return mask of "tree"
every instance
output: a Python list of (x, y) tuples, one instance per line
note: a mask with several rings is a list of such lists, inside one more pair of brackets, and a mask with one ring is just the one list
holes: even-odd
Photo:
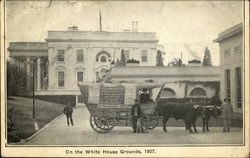
[(204, 53), (203, 66), (212, 66), (211, 55), (210, 56), (210, 51), (206, 46)]
[(8, 96), (12, 95), (16, 95), (17, 93), (21, 91), (25, 91), (26, 84), (27, 80), (27, 76), (25, 70), (20, 68), (17, 66), (13, 64), (8, 61), (7, 64), (7, 94)]
[(126, 60), (123, 48), (121, 51), (121, 55), (120, 66), (126, 66)]
[(175, 67), (180, 66), (178, 67), (183, 66), (185, 65), (183, 63), (182, 65), (182, 60), (180, 59), (173, 58), (175, 59), (167, 64), (169, 65), (167, 66), (171, 66)]
[(164, 66), (163, 61), (163, 59), (162, 54), (160, 50), (157, 51), (156, 60), (156, 66)]
[(118, 67), (120, 66), (120, 60), (118, 58), (115, 63), (115, 66)]

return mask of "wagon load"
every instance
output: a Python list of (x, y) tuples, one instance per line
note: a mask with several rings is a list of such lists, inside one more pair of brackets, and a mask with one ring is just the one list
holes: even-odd
[(117, 84), (97, 83), (93, 83), (81, 82), (83, 83), (79, 83), (80, 90), (84, 97), (84, 101), (88, 103), (89, 104), (96, 104), (101, 108), (106, 108), (104, 107), (111, 108), (119, 108), (129, 106), (134, 104), (134, 100), (136, 99), (136, 87), (134, 86), (123, 84)]

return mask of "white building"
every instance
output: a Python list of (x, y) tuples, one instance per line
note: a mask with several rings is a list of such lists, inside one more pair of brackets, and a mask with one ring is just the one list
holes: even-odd
[[(88, 31), (80, 31), (76, 28), (69, 27), (69, 30), (65, 31), (49, 31), (46, 39), (47, 43), (27, 42), (11, 42), (8, 49), (11, 60), (14, 60), (24, 66), (27, 71), (27, 76), (32, 76), (31, 73), (34, 71), (36, 83), (36, 95), (72, 96), (70, 98), (76, 102), (81, 101), (80, 92), (76, 82), (83, 81), (95, 82), (102, 78), (105, 72), (110, 69), (111, 62), (115, 61), (121, 57), (121, 50), (124, 50), (126, 60), (133, 58), (140, 61), (139, 66), (155, 66), (156, 62), (156, 57), (157, 47), (161, 50), (164, 48), (157, 46), (158, 41), (154, 32), (138, 32), (138, 30), (122, 32)], [(30, 77), (28, 78), (27, 85), (31, 84)], [(26, 87), (30, 89), (31, 85)]]
[(235, 112), (242, 113), (243, 105), (243, 87), (243, 66), (243, 27), (242, 23), (241, 23), (231, 27), (220, 33), (219, 32), (218, 38), (214, 40), (214, 41), (219, 43), (220, 51), (220, 62), (221, 68), (220, 75), (221, 73), (220, 79), (221, 83), (220, 85), (221, 93), (221, 97), (222, 101), (225, 98), (230, 98)]

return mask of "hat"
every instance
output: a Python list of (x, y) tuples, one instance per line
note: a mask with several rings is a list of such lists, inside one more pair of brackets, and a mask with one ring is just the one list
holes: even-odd
[(224, 101), (230, 101), (232, 99), (228, 98), (225, 98)]

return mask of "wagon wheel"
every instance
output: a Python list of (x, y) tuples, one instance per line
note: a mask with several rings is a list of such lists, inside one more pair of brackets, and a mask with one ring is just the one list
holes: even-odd
[[(143, 113), (142, 114), (142, 123), (143, 121), (142, 126), (144, 130), (144, 131), (150, 128), (148, 128), (149, 123), (149, 119), (147, 115)], [(133, 129), (133, 121), (131, 116), (130, 123), (130, 124)]]
[(151, 114), (149, 114), (148, 117), (148, 129), (154, 129), (156, 126), (157, 128), (157, 126), (159, 123), (159, 119), (157, 114), (155, 113)]
[(90, 124), (92, 128), (96, 131), (100, 133), (106, 133), (112, 130), (114, 127), (116, 123), (115, 117), (113, 113), (109, 111), (102, 110), (98, 110), (94, 115), (91, 115), (90, 120)]

